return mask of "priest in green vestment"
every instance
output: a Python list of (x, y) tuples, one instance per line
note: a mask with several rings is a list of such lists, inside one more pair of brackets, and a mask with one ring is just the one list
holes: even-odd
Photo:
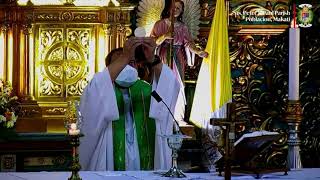
[[(168, 169), (171, 164), (171, 151), (164, 136), (172, 133), (173, 120), (168, 111), (164, 105), (155, 101), (151, 96), (151, 91), (156, 90), (173, 111), (175, 107), (180, 87), (180, 85), (170, 68), (158, 61), (154, 55), (155, 43), (152, 38), (139, 38), (133, 37), (126, 41), (124, 49), (117, 49), (110, 52), (106, 59), (106, 64), (107, 68), (103, 71), (96, 74), (85, 89), (81, 98), (81, 103), (80, 108), (83, 118), (83, 125), (81, 130), (85, 136), (81, 139), (80, 150), (80, 161), (83, 170), (139, 170)], [(139, 79), (136, 68), (137, 62), (147, 64), (151, 68), (152, 76), (152, 85), (145, 81)], [(136, 47), (142, 44), (145, 60), (137, 60), (134, 55)]]

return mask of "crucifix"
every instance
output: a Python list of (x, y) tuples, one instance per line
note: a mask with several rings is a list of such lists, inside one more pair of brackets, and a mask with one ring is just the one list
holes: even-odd
[(235, 131), (236, 125), (240, 125), (245, 123), (245, 121), (236, 121), (236, 115), (235, 111), (236, 107), (235, 103), (228, 103), (227, 106), (227, 118), (211, 118), (210, 120), (210, 124), (214, 126), (224, 126), (226, 127), (225, 132), (226, 136), (225, 141), (225, 146), (224, 165), (224, 172), (225, 180), (231, 180), (231, 161), (233, 153), (234, 144), (235, 140)]

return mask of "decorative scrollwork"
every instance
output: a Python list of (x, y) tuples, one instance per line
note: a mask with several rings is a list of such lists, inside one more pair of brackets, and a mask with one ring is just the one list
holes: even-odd
[(49, 70), (49, 74), (50, 74), (57, 78), (61, 80), (63, 79), (63, 67), (59, 66), (49, 66), (48, 69)]
[[(44, 28), (40, 30), (41, 39), (40, 48), (41, 51), (40, 56), (43, 60), (39, 62), (41, 67), (40, 70), (41, 76), (39, 76), (39, 94), (43, 97), (52, 97), (61, 96), (66, 93), (69, 96), (80, 96), (84, 88), (83, 85), (88, 82), (86, 78), (88, 69), (86, 68), (89, 57), (89, 52), (91, 29), (83, 28), (69, 28), (58, 31), (55, 29), (46, 29)], [(66, 37), (62, 36), (66, 33)]]
[(32, 24), (27, 22), (28, 23), (22, 24), (22, 30), (24, 34), (24, 35), (28, 35), (32, 33), (33, 29), (33, 28)]
[(59, 21), (60, 18), (60, 14), (58, 13), (38, 13), (34, 15), (34, 20), (37, 21)]
[(3, 22), (1, 25), (0, 23), (1, 27), (1, 31), (3, 32), (6, 32), (10, 29), (11, 25), (9, 21), (7, 21)]
[(68, 95), (71, 96), (81, 96), (81, 95), (83, 91), (87, 85), (88, 83), (88, 79), (83, 79), (79, 80), (77, 83), (70, 85), (68, 85), (67, 90)]
[(117, 33), (123, 35), (125, 37), (129, 36), (132, 32), (130, 28), (131, 27), (125, 26), (127, 25), (118, 24), (116, 27), (116, 29)]
[(53, 43), (60, 42), (63, 40), (63, 34), (62, 29), (50, 29), (46, 30), (42, 30), (40, 33), (40, 49), (45, 49), (47, 47), (51, 46)]
[(99, 18), (98, 14), (83, 14), (77, 13), (76, 15), (75, 13), (73, 20), (78, 21), (98, 21), (99, 19)]
[(89, 47), (90, 30), (76, 30), (70, 29), (72, 30), (68, 31), (68, 41), (73, 42), (74, 42), (81, 45), (81, 46), (87, 50)]
[(303, 164), (306, 164), (310, 167), (320, 167), (320, 158), (319, 154), (320, 150), (320, 130), (320, 112), (319, 108), (320, 104), (320, 80), (319, 82), (320, 54), (319, 48), (320, 44), (320, 40), (317, 29), (318, 29), (320, 24), (316, 27), (307, 29), (301, 29), (301, 49), (300, 72), (300, 100), (303, 112), (303, 119), (301, 123), (301, 130), (300, 137), (302, 141), (301, 147), (302, 161)]
[(60, 19), (63, 21), (72, 21), (73, 19), (73, 14), (72, 13), (67, 11), (68, 12), (65, 12), (61, 13)]
[[(237, 107), (236, 109), (238, 118), (247, 120), (245, 131), (239, 131), (239, 138), (243, 132), (259, 129), (274, 131), (277, 131), (283, 133), (283, 137), (275, 143), (272, 147), (261, 154), (261, 160), (269, 159), (268, 166), (271, 167), (276, 164), (282, 167), (287, 159), (278, 159), (286, 156), (284, 147), (285, 147), (287, 141), (287, 137), (285, 133), (286, 123), (282, 121), (282, 115), (284, 111), (284, 107), (287, 90), (283, 89), (284, 85), (278, 87), (279, 77), (286, 78), (281, 68), (281, 73), (277, 73), (277, 66), (279, 59), (274, 55), (277, 50), (273, 47), (277, 46), (273, 38), (269, 36), (231, 36), (230, 41), (230, 57), (232, 73), (233, 91), (233, 101), (237, 103)], [(279, 163), (275, 163), (275, 158)], [(279, 87), (280, 90), (275, 89)]]
[(114, 27), (113, 25), (107, 24), (103, 24), (103, 29), (107, 37), (108, 36), (112, 36), (113, 35)]
[(54, 107), (56, 108), (47, 109), (46, 112), (51, 114), (55, 114), (59, 113), (60, 114), (64, 114), (66, 112), (66, 108), (60, 108)]
[(62, 94), (62, 86), (57, 84), (55, 84), (51, 81), (48, 79), (44, 78), (41, 82), (40, 84), (40, 88), (39, 89), (40, 95), (45, 96), (61, 96)]
[(25, 108), (21, 108), (23, 109), (19, 112), (19, 116), (20, 118), (25, 117), (41, 116), (41, 110), (39, 108), (35, 109)]
[[(280, 166), (284, 164), (286, 157), (286, 146), (288, 137), (285, 132), (287, 131), (287, 124), (283, 119), (287, 102), (288, 84), (288, 31), (276, 37), (272, 36), (248, 36), (244, 37), (238, 36), (231, 36), (230, 50), (233, 86), (233, 101), (238, 104), (238, 113), (251, 120), (246, 124), (246, 128), (257, 128), (281, 132), (284, 136), (262, 155), (261, 161), (268, 160), (268, 166)], [(310, 156), (310, 154), (317, 154), (320, 150), (320, 140), (319, 136), (320, 120), (320, 112), (319, 108), (320, 102), (319, 94), (320, 84), (318, 80), (320, 64), (320, 50), (319, 52), (320, 41), (315, 28), (301, 30), (300, 92), (300, 97), (303, 113), (303, 119), (301, 123), (301, 132), (300, 137), (302, 141), (301, 147), (302, 163), (306, 166), (312, 167), (319, 166), (319, 161), (320, 157), (316, 155)]]

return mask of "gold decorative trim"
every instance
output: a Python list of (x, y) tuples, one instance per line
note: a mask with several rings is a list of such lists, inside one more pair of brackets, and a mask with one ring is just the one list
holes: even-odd
[(28, 35), (32, 33), (33, 29), (33, 27), (31, 23), (24, 23), (26, 24), (22, 24), (22, 30), (24, 35)]
[(296, 123), (300, 124), (302, 120), (303, 115), (301, 106), (300, 101), (296, 100), (289, 100), (286, 109), (286, 118), (285, 118), (288, 123)]
[(55, 159), (55, 157), (27, 157), (25, 158), (24, 159), (24, 166), (51, 166), (55, 164), (53, 163)]
[(74, 20), (77, 21), (99, 21), (99, 14), (95, 13), (75, 13), (74, 16)]
[(20, 111), (19, 116), (20, 118), (24, 117), (28, 117), (32, 116), (41, 115), (41, 112), (39, 110), (35, 109), (24, 109)]
[(74, 18), (72, 13), (68, 11), (66, 12), (62, 12), (60, 15), (60, 20), (65, 21), (72, 21)]
[(16, 171), (16, 155), (14, 154), (5, 154), (0, 156), (1, 162), (1, 166), (0, 164), (1, 169), (0, 170), (3, 172)]
[(45, 110), (45, 112), (52, 114), (55, 113), (53, 114), (59, 113), (64, 114), (66, 112), (66, 108), (53, 108)]
[(10, 23), (7, 21), (5, 21), (5, 22), (1, 24), (1, 31), (5, 33), (8, 31), (9, 31), (9, 30), (11, 27)]
[(22, 7), (23, 9), (26, 8), (26, 11), (21, 13), (25, 14), (22, 17), (26, 20), (39, 23), (40, 22), (56, 22), (61, 23), (61, 21), (66, 22), (74, 22), (97, 23), (118, 23), (130, 25), (130, 11), (134, 9), (134, 6), (128, 4), (128, 7), (86, 7), (88, 8), (80, 7), (66, 7), (64, 6), (59, 8), (55, 7), (43, 6), (42, 8), (36, 7), (32, 11), (26, 7)]

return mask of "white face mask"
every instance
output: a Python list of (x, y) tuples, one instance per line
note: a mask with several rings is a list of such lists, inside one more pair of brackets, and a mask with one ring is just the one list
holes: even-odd
[(117, 84), (123, 87), (129, 87), (135, 83), (138, 79), (138, 73), (136, 69), (129, 65), (126, 65), (126, 66), (119, 74), (115, 81)]

